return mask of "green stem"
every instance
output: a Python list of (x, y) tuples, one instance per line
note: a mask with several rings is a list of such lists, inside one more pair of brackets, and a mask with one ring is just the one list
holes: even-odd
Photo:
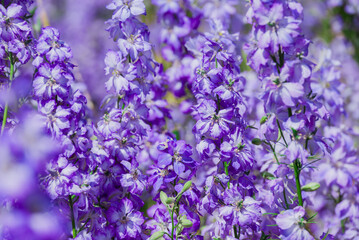
[[(4, 135), (3, 134), (7, 120), (8, 114), (8, 100), (6, 100), (5, 105), (2, 124), (1, 128), (1, 132), (0, 135)], [(9, 81), (10, 79), (8, 91), (10, 91), (11, 87), (11, 85), (14, 75), (14, 65), (12, 57), (12, 56), (11, 52), (9, 56), (10, 62), (10, 72)]]
[(268, 143), (271, 149), (276, 160), (277, 164), (280, 164), (277, 156), (274, 148), (268, 140)]
[(240, 239), (240, 234), (237, 230), (237, 229), (236, 225), (233, 226), (234, 234), (235, 238)]
[(298, 202), (300, 206), (303, 206), (303, 202), (301, 190), (301, 186), (299, 177), (300, 175), (300, 170), (298, 166), (299, 165), (299, 161), (297, 158), (294, 162), (293, 167), (294, 165), (294, 172), (296, 184), (298, 198)]
[(73, 207), (72, 197), (69, 194), (69, 202), (71, 213), (72, 229), (73, 234), (73, 238), (76, 238), (77, 234), (75, 221)]
[[(228, 177), (229, 175), (228, 169), (229, 163), (225, 162), (223, 162), (225, 173)], [(227, 184), (228, 188), (229, 190), (230, 188), (230, 182), (229, 180)]]
[(291, 117), (292, 116), (292, 112), (291, 108), (288, 108), (288, 116)]
[(281, 135), (283, 139), (286, 146), (287, 148), (288, 146), (288, 145), (283, 133), (282, 128), (281, 130), (280, 124), (277, 118), (276, 120), (277, 124)]
[(171, 234), (171, 240), (174, 240), (174, 232), (175, 228), (174, 221), (174, 210), (175, 206), (174, 205), (171, 213), (171, 221), (172, 225)]
[(287, 201), (285, 188), (283, 188), (283, 196), (285, 201), (286, 207), (286, 209), (289, 209), (289, 205)]
[(78, 233), (79, 233), (85, 228), (87, 223), (88, 223), (90, 219), (89, 217), (79, 230)]

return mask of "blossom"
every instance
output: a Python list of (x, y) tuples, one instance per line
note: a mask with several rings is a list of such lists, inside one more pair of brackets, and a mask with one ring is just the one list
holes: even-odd
[(47, 60), (51, 62), (59, 61), (63, 61), (68, 59), (72, 57), (72, 53), (70, 48), (67, 43), (66, 43), (61, 40), (60, 39), (60, 35), (58, 30), (54, 28), (50, 27), (47, 27), (43, 29), (36, 46), (36, 50), (37, 50), (39, 54), (46, 55)]
[(23, 40), (24, 39), (30, 34), (31, 29), (27, 22), (25, 21), (21, 18), (24, 14), (24, 10), (21, 6), (14, 3), (12, 3), (7, 9), (2, 5), (0, 5), (0, 35), (2, 39), (8, 42), (9, 42), (15, 39)]
[(236, 129), (236, 131), (228, 137), (225, 137), (223, 142), (221, 145), (221, 152), (222, 156), (228, 159), (233, 162), (231, 164), (236, 171), (240, 170), (247, 171), (251, 169), (253, 165), (254, 161), (251, 151), (245, 145), (242, 134), (239, 129)]
[(47, 164), (47, 169), (48, 175), (45, 177), (44, 182), (46, 184), (46, 188), (48, 193), (52, 199), (56, 199), (59, 196), (65, 196), (68, 194), (69, 190), (72, 186), (71, 179), (74, 173), (79, 169), (71, 163), (69, 163), (67, 159), (61, 156), (56, 162)]
[(186, 144), (186, 142), (182, 140), (177, 141), (171, 140), (165, 143), (166, 147), (161, 150), (166, 150), (166, 152), (161, 153), (158, 157), (158, 166), (161, 167), (165, 167), (173, 164), (173, 169), (176, 174), (181, 177), (183, 177), (184, 173), (190, 169), (195, 167), (195, 161), (191, 158), (192, 153), (192, 149), (190, 145)]
[(238, 188), (234, 187), (236, 188), (227, 189), (225, 192), (224, 200), (227, 205), (220, 208), (220, 216), (221, 216), (232, 225), (238, 224), (240, 226), (249, 226), (253, 224), (258, 222), (261, 213), (259, 203), (252, 198), (248, 196), (242, 198), (242, 194), (240, 193)]
[(118, 39), (117, 43), (120, 50), (124, 57), (125, 56), (129, 55), (131, 57), (132, 61), (134, 61), (138, 58), (139, 54), (139, 53), (144, 52), (151, 50), (151, 46), (144, 37), (141, 31), (136, 27), (137, 23), (137, 22), (129, 20), (122, 24), (122, 31), (124, 35), (124, 38), (122, 38)]
[(144, 222), (144, 218), (140, 212), (135, 210), (132, 201), (124, 197), (120, 202), (118, 208), (112, 207), (107, 211), (107, 215), (110, 223), (115, 224), (118, 238), (120, 239), (133, 238), (138, 237), (141, 232), (141, 227)]
[(131, 15), (134, 16), (145, 14), (145, 6), (143, 2), (143, 0), (113, 0), (108, 6), (107, 4), (107, 8), (111, 10), (115, 10), (113, 14), (112, 18), (117, 19), (118, 19), (123, 22), (127, 20)]
[(50, 129), (53, 134), (58, 136), (60, 135), (62, 130), (67, 129), (70, 127), (69, 117), (71, 114), (70, 110), (60, 107), (57, 108), (56, 105), (55, 101), (52, 100), (39, 107), (41, 108), (38, 110), (44, 115), (42, 120), (43, 120), (46, 125), (47, 128)]
[(70, 85), (73, 79), (71, 74), (65, 72), (63, 68), (59, 65), (51, 66), (48, 62), (39, 67), (38, 73), (33, 82), (34, 92), (35, 96), (41, 99), (53, 99), (56, 95), (61, 102), (66, 96), (69, 90)]
[(304, 214), (305, 216), (305, 211), (303, 207), (299, 206), (298, 206), (293, 209), (290, 209), (283, 212), (278, 215), (275, 219), (276, 222), (279, 228), (282, 229), (282, 238), (286, 240), (286, 239), (290, 239), (297, 240), (295, 239), (313, 240), (314, 238), (305, 228), (305, 222), (303, 219)]
[(208, 101), (202, 101), (196, 108), (201, 114), (201, 118), (196, 122), (195, 129), (201, 134), (207, 134), (212, 137), (215, 138), (221, 137), (228, 133), (230, 129), (230, 125), (235, 123), (230, 120), (232, 115), (232, 109), (229, 108), (225, 109), (218, 110), (216, 104), (212, 99)]

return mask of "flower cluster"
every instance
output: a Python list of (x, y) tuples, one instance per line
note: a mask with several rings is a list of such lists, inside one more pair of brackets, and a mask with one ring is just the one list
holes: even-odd
[[(68, 1), (62, 9), (75, 8), (82, 11), (74, 22), (87, 21), (81, 17), (89, 10), (92, 19), (101, 19), (94, 29), (104, 23), (111, 40), (89, 55), (73, 59), (81, 50), (101, 39), (97, 31), (90, 30), (83, 36), (73, 36), (74, 26), (68, 35), (49, 25), (47, 12), (60, 3), (23, 0), (12, 1), (4, 0), (0, 6), (0, 79), (1, 83), (0, 112), (2, 123), (0, 138), (0, 239), (19, 239), (135, 239), (164, 240), (282, 239), (356, 239), (359, 233), (358, 221), (359, 135), (356, 91), (359, 87), (357, 80), (359, 69), (358, 44), (354, 37), (357, 31), (345, 25), (357, 26), (357, 3), (353, 1), (331, 1), (325, 2), (286, 0), (250, 0), (244, 3), (232, 0), (154, 0), (150, 3), (142, 0), (113, 0), (108, 4), (90, 0), (86, 6)], [(313, 16), (309, 6), (325, 6), (321, 16)], [(85, 88), (94, 84), (93, 79), (101, 77), (100, 67), (106, 80), (97, 80), (100, 86), (97, 90)], [(313, 25), (321, 22), (322, 32), (308, 25), (313, 18)], [(83, 42), (83, 46), (77, 52), (70, 48)], [(92, 34), (96, 35), (91, 43), (84, 43)], [(96, 55), (84, 65), (82, 60)], [(54, 26), (61, 26), (54, 17)], [(102, 52), (104, 61), (97, 61)], [(95, 26), (90, 21), (83, 26)], [(109, 42), (114, 46), (107, 50)]]
[(5, 127), (11, 128), (16, 122), (16, 118), (9, 109), (9, 105), (12, 107), (10, 95), (12, 82), (16, 76), (16, 73), (21, 65), (26, 63), (31, 58), (31, 47), (32, 41), (31, 26), (29, 22), (24, 18), (27, 13), (26, 7), (13, 3), (12, 4), (0, 5), (0, 80), (2, 93), (3, 97), (0, 109), (1, 110), (2, 122), (1, 132), (3, 134)]

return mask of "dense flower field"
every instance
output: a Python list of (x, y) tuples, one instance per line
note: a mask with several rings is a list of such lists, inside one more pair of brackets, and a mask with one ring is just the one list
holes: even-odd
[(0, 211), (0, 240), (36, 240), (187, 239), (321, 240), (328, 239), (359, 239), (359, 1), (354, 0), (119, 0), (0, 0)]

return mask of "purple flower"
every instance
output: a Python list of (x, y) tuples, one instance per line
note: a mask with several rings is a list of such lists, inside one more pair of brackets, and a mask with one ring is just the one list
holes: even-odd
[(50, 27), (47, 27), (43, 29), (36, 46), (36, 50), (42, 55), (46, 55), (47, 60), (51, 62), (59, 61), (60, 62), (66, 60), (67, 60), (72, 57), (72, 53), (70, 48), (67, 43), (66, 43), (61, 40), (60, 39), (60, 35), (58, 30), (54, 28)]
[(136, 27), (137, 23), (136, 21), (129, 21), (131, 20), (124, 22), (122, 25), (122, 29), (124, 36), (123, 38), (118, 39), (117, 43), (120, 50), (124, 57), (125, 56), (129, 55), (130, 56), (132, 61), (134, 61), (138, 58), (139, 54), (139, 53), (144, 52), (151, 50), (151, 44), (147, 42), (144, 37), (141, 30), (140, 30)]
[(106, 138), (109, 138), (113, 132), (114, 133), (115, 133), (120, 130), (121, 126), (120, 120), (121, 122), (122, 111), (118, 109), (110, 109), (112, 110), (108, 113), (106, 113), (98, 123), (98, 129), (101, 134)]
[(133, 166), (130, 162), (124, 161), (120, 162), (129, 172), (130, 173), (123, 174), (121, 175), (120, 182), (122, 186), (128, 188), (128, 191), (132, 193), (132, 194), (136, 194), (141, 195), (144, 190), (146, 189), (147, 183), (147, 177), (141, 173), (141, 172), (136, 165)]
[(54, 100), (52, 100), (42, 105), (40, 105), (40, 109), (39, 110), (44, 116), (43, 115), (42, 120), (46, 125), (47, 129), (49, 129), (54, 135), (59, 136), (61, 135), (61, 131), (62, 131), (69, 128), (70, 126), (69, 117), (71, 114), (70, 110), (65, 108), (59, 107), (56, 108), (56, 104)]
[(166, 165), (166, 167), (161, 167), (154, 165), (155, 166), (150, 166), (148, 172), (149, 177), (148, 181), (149, 185), (153, 186), (153, 190), (157, 193), (162, 187), (165, 184), (167, 184), (171, 182), (176, 179), (177, 175), (174, 171), (169, 169)]
[(200, 113), (200, 118), (197, 122), (195, 126), (196, 131), (203, 135), (208, 135), (214, 138), (219, 138), (227, 134), (230, 130), (230, 125), (234, 124), (234, 122), (230, 120), (232, 116), (232, 109), (228, 108), (226, 109), (218, 110), (215, 101), (211, 100), (206, 101), (204, 99), (200, 104), (196, 106), (196, 110)]
[(131, 201), (127, 198), (123, 198), (118, 205), (112, 206), (110, 208), (107, 212), (108, 219), (110, 223), (115, 224), (116, 228), (117, 235), (119, 239), (123, 239), (134, 238), (139, 236), (141, 232), (141, 227), (144, 222), (144, 218), (140, 212), (135, 210)]
[(68, 73), (59, 65), (52, 66), (46, 62), (45, 64), (41, 65), (35, 78), (33, 83), (34, 91), (35, 96), (39, 99), (52, 99), (56, 97), (59, 101), (63, 101), (68, 95), (69, 88), (71, 83), (73, 79), (72, 75)]
[(71, 179), (74, 173), (79, 169), (71, 163), (69, 163), (67, 159), (63, 157), (59, 157), (57, 162), (47, 164), (47, 169), (48, 175), (44, 178), (44, 182), (42, 183), (46, 185), (47, 192), (53, 200), (60, 196), (65, 196), (69, 194), (69, 190), (72, 186)]
[(132, 158), (137, 154), (138, 148), (137, 146), (141, 143), (139, 140), (139, 136), (135, 134), (133, 134), (128, 130), (124, 129), (122, 130), (112, 134), (110, 138), (104, 143), (105, 147), (111, 150), (111, 154), (122, 160), (128, 160)]
[(253, 224), (257, 224), (261, 215), (261, 211), (259, 206), (259, 202), (253, 199), (252, 197), (246, 196), (243, 199), (241, 193), (237, 187), (233, 187), (226, 190), (224, 194), (224, 201), (227, 206), (222, 207), (219, 209), (220, 215), (229, 223), (227, 224), (233, 225), (237, 224), (242, 227), (243, 226), (249, 226)]
[(191, 158), (192, 152), (192, 147), (182, 140), (177, 141), (173, 140), (170, 140), (164, 144), (166, 148), (158, 150), (166, 150), (166, 152), (162, 153), (158, 156), (158, 166), (163, 167), (170, 166), (168, 165), (173, 165), (173, 169), (176, 174), (182, 178), (186, 179), (191, 172), (189, 170), (194, 168), (196, 165), (195, 161)]
[(127, 20), (131, 15), (134, 16), (140, 15), (146, 13), (145, 4), (144, 6), (143, 0), (113, 0), (108, 6), (107, 4), (107, 8), (111, 10), (115, 10), (112, 17), (113, 19), (117, 19), (123, 22)]
[(295, 82), (289, 82), (285, 81), (291, 76), (286, 71), (282, 71), (279, 77), (274, 74), (269, 77), (265, 79), (265, 86), (267, 90), (268, 97), (265, 95), (268, 99), (267, 104), (269, 107), (273, 104), (283, 104), (289, 107), (294, 107), (300, 97), (304, 96), (304, 89), (302, 84)]
[(293, 209), (290, 209), (283, 212), (278, 215), (275, 219), (276, 223), (281, 230), (282, 230), (281, 234), (283, 234), (281, 236), (283, 240), (314, 240), (314, 238), (305, 228), (305, 221), (303, 218), (304, 214), (305, 216), (305, 211), (303, 207), (299, 206), (298, 206)]
[(108, 91), (113, 88), (117, 92), (115, 93), (120, 93), (123, 91), (128, 91), (128, 90), (136, 88), (136, 86), (131, 82), (135, 77), (135, 75), (128, 73), (124, 63), (126, 59), (122, 57), (121, 53), (120, 52), (108, 51), (106, 55), (105, 62), (106, 66), (105, 70), (107, 75), (111, 74), (112, 75), (106, 83), (106, 88)]
[(252, 168), (254, 161), (251, 151), (245, 144), (243, 141), (243, 135), (239, 129), (238, 128), (235, 132), (227, 137), (225, 137), (223, 142), (221, 145), (221, 152), (222, 156), (226, 158), (231, 160), (231, 166), (237, 171), (239, 170), (246, 171), (250, 170)]
[(24, 14), (23, 7), (19, 5), (15, 4), (11, 4), (7, 9), (2, 5), (0, 5), (0, 34), (1, 38), (7, 42), (9, 42), (15, 39), (24, 40), (30, 33), (31, 29), (28, 23), (21, 18)]

